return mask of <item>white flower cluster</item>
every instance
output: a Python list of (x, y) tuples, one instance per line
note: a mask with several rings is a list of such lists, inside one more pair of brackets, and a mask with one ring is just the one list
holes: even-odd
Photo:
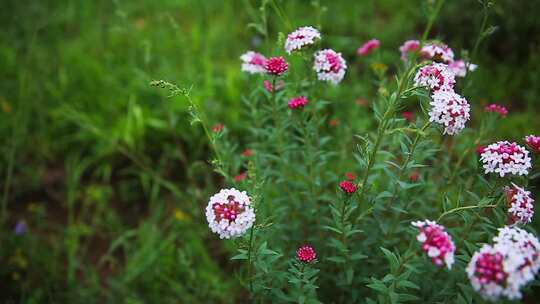
[(242, 61), (242, 70), (251, 74), (261, 74), (266, 72), (265, 68), (266, 60), (267, 60), (265, 56), (259, 53), (253, 51), (249, 51), (240, 56), (240, 58)]
[(245, 191), (241, 192), (233, 188), (229, 189), (223, 189), (218, 193), (211, 197), (206, 208), (206, 217), (212, 232), (219, 234), (221, 239), (228, 239), (238, 237), (246, 233), (253, 225), (255, 221), (255, 212), (251, 204), (250, 199)]
[(440, 90), (433, 93), (430, 105), (432, 106), (429, 112), (430, 121), (438, 123), (444, 126), (444, 134), (455, 135), (465, 128), (465, 124), (470, 118), (470, 106), (466, 99), (452, 91), (446, 91)]
[(448, 68), (448, 65), (440, 63), (433, 63), (433, 64), (425, 66), (419, 69), (417, 73), (414, 78), (415, 85), (417, 86), (428, 87), (435, 91), (441, 90), (448, 91), (452, 91), (455, 83), (455, 76), (453, 72)]
[(483, 163), (483, 167), (485, 170), (485, 174), (492, 173), (496, 173), (503, 177), (508, 174), (521, 175), (527, 175), (528, 171), (531, 167), (531, 159), (529, 156), (529, 152), (524, 147), (520, 146), (515, 143), (511, 143), (507, 141), (499, 141), (499, 142), (491, 144), (485, 148), (481, 154), (480, 159)]
[(454, 73), (456, 77), (464, 77), (466, 76), (468, 71), (472, 71), (471, 72), (476, 70), (478, 66), (477, 65), (472, 63), (468, 63), (463, 60), (457, 60), (448, 64), (449, 69)]
[(512, 187), (505, 188), (509, 205), (508, 212), (510, 213), (512, 221), (522, 224), (526, 224), (532, 221), (534, 214), (534, 200), (531, 196), (530, 192), (512, 183)]
[(540, 268), (540, 243), (534, 235), (526, 231), (516, 227), (505, 227), (499, 229), (499, 234), (493, 239), (494, 245), (485, 245), (478, 251), (474, 254), (469, 263), (466, 270), (472, 286), (478, 292), (487, 300), (496, 301), (503, 297), (513, 300), (522, 298), (521, 288), (532, 281)]
[(321, 35), (318, 30), (310, 26), (301, 27), (289, 34), (285, 42), (284, 48), (288, 54), (291, 54), (293, 51), (298, 50), (305, 46), (314, 44), (317, 39), (321, 39)]
[(324, 81), (328, 81), (334, 84), (338, 84), (344, 77), (347, 67), (346, 62), (343, 58), (341, 54), (334, 51), (330, 49), (326, 49), (317, 52), (314, 56), (314, 65), (313, 69), (317, 72), (318, 79)]

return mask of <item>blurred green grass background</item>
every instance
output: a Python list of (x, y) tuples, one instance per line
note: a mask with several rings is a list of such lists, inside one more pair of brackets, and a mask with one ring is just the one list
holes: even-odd
[[(0, 86), (0, 148), (3, 212), (0, 280), (4, 288), (0, 300), (35, 303), (51, 300), (89, 303), (103, 299), (116, 303), (169, 302), (236, 302), (242, 292), (234, 276), (234, 264), (227, 260), (227, 248), (208, 233), (202, 210), (208, 195), (221, 183), (208, 164), (209, 149), (201, 130), (189, 126), (186, 101), (180, 98), (168, 99), (147, 84), (153, 79), (164, 79), (192, 89), (193, 99), (202, 105), (212, 123), (224, 122), (240, 146), (246, 129), (242, 114), (242, 99), (254, 87), (262, 84), (262, 79), (249, 77), (240, 71), (239, 56), (247, 50), (274, 50), (273, 55), (283, 52), (276, 43), (278, 35), (303, 25), (317, 25), (325, 37), (324, 44), (344, 53), (350, 68), (343, 84), (330, 90), (332, 115), (359, 130), (366, 130), (372, 123), (370, 112), (354, 103), (357, 98), (372, 99), (377, 91), (366, 75), (371, 69), (364, 59), (355, 57), (355, 50), (366, 40), (376, 38), (382, 41), (382, 50), (376, 61), (387, 64), (392, 72), (399, 59), (398, 48), (404, 40), (418, 38), (425, 24), (424, 1), (274, 1), (260, 11), (261, 1), (8, 1), (3, 2), (0, 14), (0, 67), (2, 72)], [(472, 60), (480, 66), (469, 78), (474, 89), (467, 95), (475, 112), (491, 101), (506, 105), (511, 113), (491, 139), (519, 139), (525, 132), (540, 131), (538, 95), (540, 91), (540, 23), (537, 18), (540, 2), (497, 1), (490, 12), (489, 24), (498, 28), (480, 47), (479, 56)], [(447, 1), (430, 37), (445, 40), (457, 52), (473, 49), (482, 17), (482, 6), (476, 1)], [(24, 238), (11, 237), (13, 225), (22, 218), (29, 224), (29, 234)], [(249, 24), (260, 24), (262, 13), (268, 17), (267, 38)]]

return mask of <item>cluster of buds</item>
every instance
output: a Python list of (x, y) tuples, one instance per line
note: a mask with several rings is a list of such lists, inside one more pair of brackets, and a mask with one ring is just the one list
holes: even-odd
[(508, 115), (508, 111), (507, 108), (501, 105), (497, 104), (490, 104), (484, 108), (484, 111), (487, 112), (498, 113), (501, 117), (505, 117)]

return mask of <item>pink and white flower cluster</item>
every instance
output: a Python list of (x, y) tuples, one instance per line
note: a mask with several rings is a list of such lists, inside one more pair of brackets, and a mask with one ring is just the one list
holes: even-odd
[(503, 177), (508, 174), (519, 175), (527, 175), (531, 166), (531, 159), (529, 156), (529, 152), (523, 147), (513, 142), (504, 141), (501, 141), (491, 144), (484, 148), (480, 156), (480, 159), (483, 163), (483, 167), (485, 170), (485, 174), (492, 173), (496, 173)]
[(404, 43), (399, 49), (401, 53), (401, 58), (404, 62), (408, 60), (409, 53), (413, 53), (417, 52), (420, 48), (421, 43), (417, 40), (408, 40), (404, 42)]
[(265, 66), (267, 60), (265, 56), (259, 53), (253, 51), (249, 51), (240, 56), (240, 58), (242, 61), (242, 70), (251, 74), (261, 74), (266, 72)]
[(317, 72), (318, 79), (322, 81), (327, 81), (333, 84), (338, 84), (344, 77), (347, 67), (346, 62), (343, 58), (341, 54), (331, 49), (327, 49), (316, 52), (315, 57), (313, 69)]
[(455, 135), (465, 128), (465, 124), (470, 118), (470, 106), (466, 99), (456, 93), (452, 90), (444, 91), (446, 90), (440, 90), (432, 93), (432, 101), (430, 102), (431, 108), (429, 112), (429, 119), (431, 122), (435, 122), (444, 126), (444, 134)]
[(422, 221), (417, 221), (410, 223), (421, 231), (417, 236), (417, 240), (422, 244), (422, 248), (432, 260), (435, 265), (440, 266), (445, 265), (450, 270), (454, 262), (454, 255), (456, 248), (450, 235), (447, 233), (445, 228), (433, 221), (427, 220)]
[(440, 91), (438, 90), (448, 91), (452, 91), (454, 87), (455, 81), (455, 74), (450, 70), (446, 64), (438, 63), (433, 63), (433, 64), (425, 66), (419, 69), (414, 79), (415, 85), (418, 86), (427, 87), (434, 91)]
[(530, 192), (512, 183), (512, 186), (505, 189), (507, 200), (509, 207), (508, 212), (513, 223), (527, 224), (527, 223), (531, 222), (534, 215), (534, 200), (531, 196)]
[(446, 63), (450, 63), (454, 61), (454, 53), (452, 49), (447, 45), (443, 43), (439, 42), (433, 42), (423, 46), (420, 52), (424, 58), (442, 62)]
[(471, 284), (476, 291), (480, 293), (483, 298), (487, 300), (495, 301), (505, 297), (511, 300), (519, 299), (522, 297), (521, 288), (533, 280), (540, 267), (540, 243), (536, 237), (526, 231), (516, 227), (505, 227), (499, 229), (498, 235), (493, 239), (494, 243), (493, 245), (486, 244), (478, 251), (474, 254), (469, 263), (466, 270)]
[(227, 239), (239, 237), (246, 233), (253, 225), (255, 221), (255, 212), (250, 200), (246, 192), (232, 188), (230, 189), (223, 189), (219, 192), (211, 197), (206, 208), (206, 217), (212, 232), (217, 233), (221, 239)]
[(289, 54), (296, 50), (299, 50), (305, 46), (314, 44), (317, 40), (321, 39), (321, 35), (318, 30), (310, 26), (301, 27), (289, 34), (286, 40), (284, 45), (285, 51)]
[(525, 137), (525, 140), (530, 149), (534, 152), (540, 154), (540, 136), (530, 135)]
[(472, 71), (476, 70), (478, 66), (476, 64), (468, 63), (467, 63), (463, 60), (455, 60), (457, 61), (450, 62), (448, 65), (449, 69), (454, 73), (456, 77), (465, 77), (468, 71)]

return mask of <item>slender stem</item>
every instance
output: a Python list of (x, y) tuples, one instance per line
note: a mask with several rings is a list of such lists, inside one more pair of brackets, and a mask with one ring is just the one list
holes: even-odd
[(439, 0), (436, 5), (435, 9), (429, 18), (428, 23), (424, 32), (422, 36), (422, 40), (420, 41), (424, 42), (428, 37), (434, 22), (438, 15), (440, 11), (445, 0)]
[(252, 252), (254, 233), (254, 226), (252, 226), (250, 230), (249, 244), (248, 251), (248, 273), (249, 287), (250, 293), (252, 296), (253, 292), (253, 280), (252, 276), (253, 268), (251, 258), (252, 260)]
[(450, 214), (464, 210), (474, 209), (489, 208), (493, 208), (497, 207), (497, 204), (490, 204), (492, 205), (487, 205), (481, 206), (477, 205), (471, 206), (465, 206), (452, 209), (445, 212), (441, 214), (437, 220), (438, 223), (443, 217), (444, 217)]

